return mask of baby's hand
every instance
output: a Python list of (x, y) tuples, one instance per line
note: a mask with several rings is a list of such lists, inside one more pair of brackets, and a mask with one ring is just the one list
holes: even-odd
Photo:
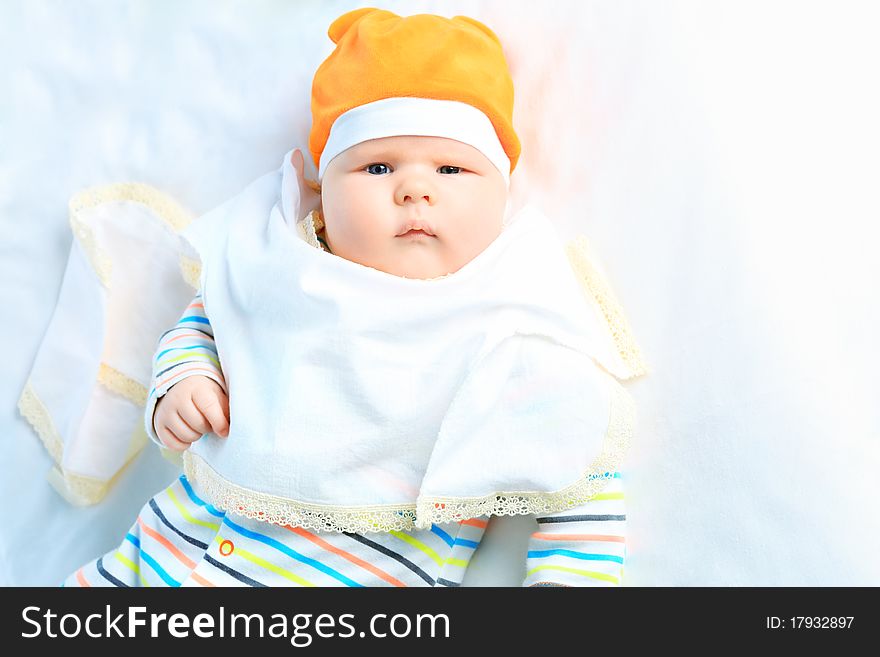
[(229, 426), (229, 414), (228, 397), (219, 384), (211, 378), (200, 375), (194, 375), (184, 379), (172, 386), (156, 405), (153, 416), (153, 427), (156, 434), (165, 446), (174, 451), (185, 451), (191, 444), (207, 433), (212, 432), (222, 437), (228, 436)]

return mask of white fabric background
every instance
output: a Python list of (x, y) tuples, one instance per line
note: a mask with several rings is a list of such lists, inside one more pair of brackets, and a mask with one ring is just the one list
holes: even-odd
[[(633, 327), (653, 373), (630, 387), (640, 408), (640, 422), (627, 470), (628, 585), (880, 585), (878, 353), (873, 337), (880, 322), (877, 252), (880, 166), (880, 91), (876, 83), (878, 13), (872, 2), (552, 2), (535, 15), (532, 2), (501, 0), (458, 2), (381, 2), (396, 13), (467, 14), (486, 21), (503, 40), (517, 84), (515, 123), (525, 148), (512, 185), (516, 196), (542, 199), (566, 237), (586, 233)], [(177, 471), (150, 446), (125, 473), (109, 496), (95, 508), (73, 509), (44, 481), (51, 460), (15, 406), (57, 298), (72, 237), (67, 222), (67, 200), (82, 187), (129, 180), (152, 184), (197, 214), (210, 209), (268, 170), (292, 145), (305, 145), (311, 75), (331, 48), (325, 28), (340, 13), (370, 3), (343, 1), (48, 2), (3, 0), (0, 10), (0, 334), (4, 349), (0, 413), (0, 585), (56, 585), (69, 572), (119, 543), (145, 500), (173, 479)], [(518, 585), (529, 522), (519, 518), (493, 522), (465, 583)]]

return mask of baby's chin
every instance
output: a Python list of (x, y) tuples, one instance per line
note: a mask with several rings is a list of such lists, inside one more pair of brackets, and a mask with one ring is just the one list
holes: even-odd
[(461, 268), (465, 263), (451, 265), (429, 256), (423, 249), (410, 253), (406, 253), (382, 262), (368, 262), (360, 263), (398, 277), (408, 279), (429, 280), (446, 277)]
[(387, 266), (373, 267), (392, 275), (407, 279), (430, 280), (439, 278), (443, 278), (457, 271), (460, 267), (452, 269), (448, 267), (410, 266), (409, 267), (398, 264)]
[[(330, 249), (335, 255), (394, 276), (407, 279), (431, 280), (444, 278), (455, 273), (483, 252), (493, 242), (465, 245), (452, 249), (442, 238), (411, 238), (392, 237), (391, 242), (384, 245), (376, 245), (375, 250), (383, 253), (364, 253), (362, 248), (352, 252), (343, 247)], [(464, 246), (471, 246), (469, 250)]]
[(415, 243), (405, 243), (398, 246), (396, 254), (387, 258), (380, 266), (368, 265), (390, 274), (404, 278), (412, 279), (431, 280), (445, 277), (455, 273), (481, 254), (491, 245), (492, 241), (487, 244), (473, 245), (470, 252), (456, 249), (451, 251), (441, 242), (432, 242), (420, 241)]

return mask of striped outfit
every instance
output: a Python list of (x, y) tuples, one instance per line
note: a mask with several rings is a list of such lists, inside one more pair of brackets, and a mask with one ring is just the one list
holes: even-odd
[[(459, 586), (484, 533), (489, 517), (432, 525), (430, 529), (376, 533), (318, 533), (299, 527), (272, 525), (214, 508), (184, 475), (147, 502), (119, 547), (68, 575), (62, 586)], [(617, 471), (602, 492), (583, 505), (536, 518), (537, 530), (529, 536), (524, 586), (620, 586), (626, 553), (624, 497), (620, 475)], [(175, 326), (160, 337), (153, 364), (153, 377), (145, 414), (145, 428), (153, 442), (162, 445), (151, 424), (156, 401), (181, 379), (197, 374), (210, 377), (226, 390), (212, 331), (199, 292)]]

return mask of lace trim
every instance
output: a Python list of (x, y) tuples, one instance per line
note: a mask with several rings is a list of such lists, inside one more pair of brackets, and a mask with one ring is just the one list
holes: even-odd
[(580, 236), (566, 245), (566, 252), (570, 263), (583, 287), (596, 302), (605, 318), (619, 353), (624, 362), (632, 372), (627, 378), (648, 374), (648, 370), (621, 306), (612, 292), (605, 278), (592, 264), (589, 255), (589, 244), (585, 236)]
[(69, 202), (69, 210), (71, 214), (75, 215), (84, 210), (111, 201), (133, 201), (149, 207), (175, 231), (179, 232), (189, 224), (192, 219), (192, 215), (184, 209), (173, 199), (152, 186), (141, 183), (127, 182), (129, 183), (116, 183), (88, 188), (75, 194)]
[(554, 513), (585, 503), (601, 491), (613, 477), (613, 473), (619, 468), (630, 446), (635, 424), (635, 404), (631, 396), (616, 380), (609, 376), (612, 393), (608, 428), (603, 442), (602, 451), (590, 465), (581, 480), (559, 490), (551, 492), (500, 492), (480, 498), (437, 497), (417, 502), (416, 529), (428, 529), (432, 523), (459, 521), (483, 515), (517, 515)]
[(191, 258), (185, 255), (181, 255), (179, 259), (179, 266), (182, 277), (194, 290), (198, 290), (200, 286), (201, 267), (201, 263), (196, 259)]
[(109, 488), (109, 482), (104, 482), (99, 480), (72, 474), (57, 466), (53, 466), (47, 475), (48, 481), (59, 494), (73, 506), (86, 506), (95, 504), (103, 499)]
[(547, 581), (541, 581), (528, 585), (528, 587), (570, 587), (570, 585)]
[(89, 188), (74, 195), (69, 202), (69, 221), (72, 231), (84, 250), (86, 256), (104, 287), (108, 289), (112, 271), (112, 260), (98, 245), (93, 231), (85, 223), (79, 215), (83, 211), (109, 201), (131, 201), (141, 203), (151, 209), (176, 232), (180, 232), (191, 220), (192, 216), (171, 198), (151, 186), (141, 183), (118, 183)]
[(321, 184), (316, 180), (309, 179), (305, 179), (305, 182), (310, 189), (320, 195), (322, 190)]
[(61, 463), (63, 448), (63, 443), (55, 427), (48, 410), (39, 398), (32, 386), (29, 377), (18, 400), (17, 406), (22, 416), (27, 420), (39, 437), (46, 449), (57, 464)]
[(584, 503), (601, 491), (614, 476), (629, 448), (635, 424), (635, 406), (631, 397), (615, 379), (608, 377), (612, 387), (609, 424), (600, 455), (594, 460), (581, 480), (560, 490), (551, 492), (498, 492), (478, 498), (434, 497), (419, 500), (413, 504), (363, 506), (340, 506), (306, 503), (251, 490), (228, 481), (199, 456), (187, 451), (183, 453), (184, 472), (188, 478), (197, 483), (214, 506), (249, 518), (280, 525), (300, 526), (311, 530), (327, 532), (383, 532), (430, 528), (432, 523), (457, 522), (483, 515), (510, 515), (557, 512)]
[(48, 410), (39, 397), (28, 378), (19, 399), (17, 405), (21, 414), (32, 427), (55, 463), (47, 475), (49, 482), (62, 497), (75, 506), (82, 506), (95, 504), (103, 498), (119, 474), (141, 450), (148, 440), (141, 426), (136, 427), (131, 439), (124, 464), (111, 479), (106, 481), (70, 472), (61, 466), (63, 455), (63, 441), (54, 424)]
[(317, 235), (318, 231), (323, 229), (323, 220), (317, 210), (312, 210), (301, 222), (303, 236), (308, 244), (326, 251), (320, 242)]
[(98, 381), (108, 389), (126, 398), (138, 406), (145, 406), (147, 398), (148, 391), (146, 387), (117, 370), (102, 362), (99, 368)]
[(246, 517), (274, 524), (297, 526), (321, 532), (385, 532), (412, 529), (415, 513), (415, 505), (336, 506), (307, 503), (263, 493), (239, 486), (225, 479), (200, 457), (188, 450), (183, 453), (184, 471), (187, 477), (197, 484), (215, 507)]
[(86, 506), (95, 504), (101, 501), (120, 475), (149, 440), (141, 427), (135, 427), (130, 439), (128, 451), (123, 464), (109, 480), (103, 480), (73, 473), (58, 465), (54, 466), (47, 475), (47, 479), (56, 491), (71, 504), (75, 506)]

